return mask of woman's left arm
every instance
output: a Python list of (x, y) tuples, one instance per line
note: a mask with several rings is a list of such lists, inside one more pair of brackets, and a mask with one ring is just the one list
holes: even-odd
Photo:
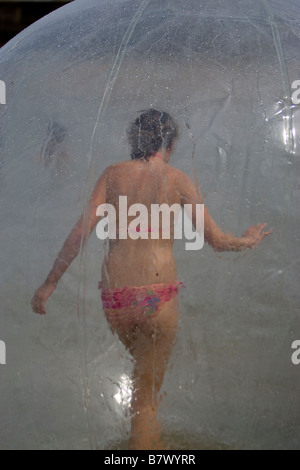
[[(246, 231), (242, 237), (237, 237), (229, 233), (224, 233), (211, 216), (206, 206), (204, 208), (204, 237), (206, 242), (217, 252), (228, 251), (241, 251), (247, 248), (254, 249), (262, 242), (264, 238), (271, 234), (273, 230), (264, 231), (266, 224), (257, 224), (252, 226)], [(203, 204), (203, 200), (201, 195), (200, 188), (194, 184), (188, 176), (180, 172), (180, 176), (177, 180), (178, 193), (181, 198), (181, 203), (183, 207), (186, 204), (192, 204), (193, 208), (193, 215), (192, 213), (194, 227), (197, 227), (196, 214), (196, 203)]]

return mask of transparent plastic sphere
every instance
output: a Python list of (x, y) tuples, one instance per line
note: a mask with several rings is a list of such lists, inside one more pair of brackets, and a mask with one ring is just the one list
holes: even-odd
[(257, 250), (241, 254), (217, 254), (207, 246), (197, 253), (187, 252), (179, 241), (174, 248), (180, 279), (187, 285), (180, 297), (180, 328), (162, 393), (166, 393), (160, 412), (164, 430), (172, 448), (296, 449), (299, 444), (299, 366), (292, 363), (292, 343), (300, 338), (299, 313), (299, 204), (300, 112), (296, 82), (300, 79), (300, 6), (289, 0), (168, 0), (78, 0), (50, 14), (21, 33), (0, 50), (0, 80), (6, 84), (6, 104), (0, 104), (0, 190), (1, 196), (0, 261), (0, 287), (1, 301), (0, 340), (6, 344), (6, 365), (0, 365), (1, 428), (0, 439), (2, 449), (77, 449), (125, 446), (130, 422), (131, 358), (109, 329), (103, 314), (98, 288), (105, 249), (95, 234), (64, 276), (48, 306), (48, 315), (42, 319), (31, 312), (30, 300), (35, 290), (45, 279), (62, 244), (85, 207), (96, 180), (108, 165), (131, 158), (125, 130), (139, 111), (153, 107), (168, 111), (179, 124), (180, 134), (171, 163), (193, 178), (195, 172), (209, 211), (222, 229), (240, 235), (252, 224), (265, 221), (275, 232)]

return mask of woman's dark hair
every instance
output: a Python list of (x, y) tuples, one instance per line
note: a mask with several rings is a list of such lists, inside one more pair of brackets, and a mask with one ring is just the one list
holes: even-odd
[(169, 114), (155, 109), (150, 109), (143, 112), (130, 126), (127, 132), (130, 145), (132, 150), (131, 155), (132, 159), (149, 159), (149, 157), (155, 155), (159, 149), (163, 148), (170, 151), (178, 135), (178, 126)]

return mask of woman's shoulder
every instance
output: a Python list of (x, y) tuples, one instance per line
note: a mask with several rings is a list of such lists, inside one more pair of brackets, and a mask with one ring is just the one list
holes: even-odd
[(104, 172), (107, 175), (111, 175), (122, 172), (123, 171), (127, 168), (130, 167), (130, 161), (123, 161), (121, 162), (113, 163), (106, 168)]
[[(136, 162), (129, 160), (124, 161), (115, 163), (107, 167), (105, 171), (106, 175), (113, 176), (121, 173), (123, 176), (129, 170), (133, 170)], [(186, 173), (179, 169), (174, 167), (167, 163), (163, 163), (164, 167), (164, 178), (166, 176), (174, 181), (178, 180), (182, 182), (184, 181), (186, 182), (191, 180)]]
[(170, 175), (174, 180), (174, 181), (189, 183), (191, 182), (191, 179), (186, 173), (179, 169), (168, 165), (169, 167), (169, 171)]

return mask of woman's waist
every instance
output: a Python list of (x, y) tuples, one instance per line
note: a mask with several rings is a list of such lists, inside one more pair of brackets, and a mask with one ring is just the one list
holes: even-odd
[(110, 288), (117, 288), (125, 286), (141, 286), (146, 285), (171, 283), (177, 280), (177, 272), (175, 260), (172, 251), (168, 250), (160, 250), (160, 252), (153, 251), (148, 253), (143, 252), (141, 253), (137, 250), (136, 252), (123, 254), (119, 256), (115, 253), (110, 253), (103, 264), (102, 275), (102, 281), (104, 286)]

